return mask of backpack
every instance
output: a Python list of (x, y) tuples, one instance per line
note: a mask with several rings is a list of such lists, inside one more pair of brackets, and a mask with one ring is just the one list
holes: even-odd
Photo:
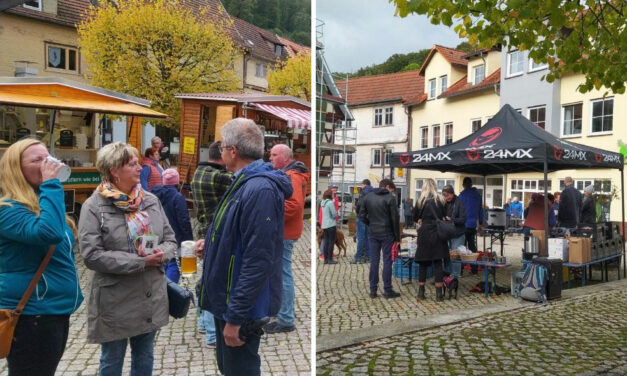
[(537, 302), (545, 302), (547, 298), (546, 295), (546, 291), (548, 276), (548, 270), (546, 267), (536, 264), (530, 264), (525, 271), (520, 286), (520, 297), (526, 300)]

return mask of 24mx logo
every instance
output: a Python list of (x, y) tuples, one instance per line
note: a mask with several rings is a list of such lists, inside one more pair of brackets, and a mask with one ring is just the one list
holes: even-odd
[(566, 159), (577, 160), (586, 161), (587, 159), (586, 153), (585, 151), (581, 151), (568, 149), (564, 149), (564, 154), (563, 158)]
[(440, 161), (447, 160), (451, 160), (450, 155), (449, 157), (450, 152), (438, 152), (437, 154), (431, 153), (419, 154), (415, 154), (414, 153), (412, 162), (414, 163), (425, 162)]
[(532, 148), (527, 149), (521, 149), (511, 150), (505, 149), (491, 150), (489, 149), (484, 151), (484, 159), (498, 159), (515, 158), (519, 159), (526, 158), (532, 159), (533, 158), (531, 154)]

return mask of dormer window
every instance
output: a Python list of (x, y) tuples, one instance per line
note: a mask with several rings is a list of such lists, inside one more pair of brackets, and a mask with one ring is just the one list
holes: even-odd
[(436, 94), (436, 81), (435, 79), (431, 79), (430, 81), (429, 79), (429, 87), (428, 98), (431, 99), (435, 98)]
[(23, 3), (24, 8), (40, 11), (42, 11), (42, 4), (43, 0), (28, 0)]
[(279, 44), (276, 44), (274, 50), (275, 55), (280, 57), (281, 55), (282, 57), (282, 48), (283, 46)]
[(447, 81), (447, 77), (446, 75), (440, 77), (440, 93), (442, 93), (446, 91), (448, 87)]
[(473, 68), (473, 85), (476, 85), (483, 81), (485, 77), (485, 65), (480, 65)]

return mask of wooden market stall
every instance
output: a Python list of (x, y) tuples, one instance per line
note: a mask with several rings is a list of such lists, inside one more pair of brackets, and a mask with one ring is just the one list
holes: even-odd
[(208, 161), (208, 147), (212, 142), (220, 140), (220, 129), (227, 121), (237, 117), (244, 117), (254, 120), (261, 128), (264, 134), (265, 142), (265, 159), (269, 158), (269, 150), (277, 143), (287, 144), (293, 151), (295, 159), (303, 162), (311, 171), (311, 136), (310, 103), (291, 96), (279, 96), (256, 94), (233, 94), (212, 93), (208, 94), (180, 94), (175, 97), (182, 99), (181, 122), (180, 134), (182, 145), (180, 152), (178, 168), (182, 180), (189, 183), (199, 161)]
[(71, 167), (72, 173), (69, 179), (63, 183), (66, 194), (66, 211), (74, 212), (76, 202), (81, 203), (89, 196), (100, 182), (100, 175), (95, 168), (96, 154), (100, 147), (114, 140), (112, 128), (113, 121), (126, 126), (123, 140), (141, 150), (141, 117), (164, 118), (168, 116), (149, 108), (149, 101), (124, 94), (56, 77), (0, 77), (0, 157), (7, 147), (23, 137), (36, 137), (46, 144), (51, 154), (62, 160)]

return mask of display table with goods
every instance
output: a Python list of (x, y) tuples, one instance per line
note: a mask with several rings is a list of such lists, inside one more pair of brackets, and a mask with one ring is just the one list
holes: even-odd
[[(546, 253), (541, 250), (537, 254), (546, 255), (551, 259), (562, 259), (565, 273), (564, 281), (569, 289), (571, 286), (571, 269), (579, 269), (581, 278), (581, 286), (585, 286), (588, 281), (592, 280), (592, 265), (601, 265), (601, 281), (609, 281), (608, 265), (615, 264), (619, 267), (622, 258), (623, 246), (623, 239), (619, 232), (619, 225), (609, 222), (586, 224), (579, 225), (573, 233), (581, 236), (568, 236), (561, 238), (548, 238), (549, 249)], [(526, 247), (523, 251), (523, 264), (528, 265), (533, 258), (534, 253), (527, 253), (527, 242)], [(528, 244), (542, 243), (529, 241)], [(617, 279), (621, 278), (619, 271)]]

